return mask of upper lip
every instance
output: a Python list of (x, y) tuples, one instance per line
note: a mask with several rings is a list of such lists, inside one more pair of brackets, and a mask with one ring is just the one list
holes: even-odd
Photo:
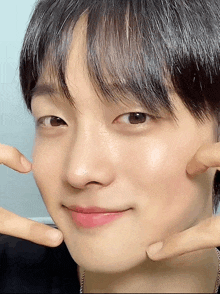
[(122, 212), (126, 210), (129, 210), (127, 209), (113, 209), (97, 207), (98, 206), (83, 207), (72, 205), (74, 206), (70, 206), (67, 208), (76, 212), (88, 214), (91, 213), (113, 213)]

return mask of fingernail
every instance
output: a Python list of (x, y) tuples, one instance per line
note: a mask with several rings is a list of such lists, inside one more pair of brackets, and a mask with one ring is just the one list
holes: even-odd
[(149, 246), (147, 252), (152, 256), (159, 252), (162, 248), (163, 246), (163, 242), (161, 241), (156, 243), (155, 243)]
[(20, 159), (21, 163), (25, 169), (30, 169), (31, 167), (31, 163), (23, 156), (22, 155)]

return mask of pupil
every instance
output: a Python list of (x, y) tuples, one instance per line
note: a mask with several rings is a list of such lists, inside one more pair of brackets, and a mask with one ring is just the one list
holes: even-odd
[(50, 122), (52, 126), (58, 126), (62, 123), (62, 119), (57, 117), (52, 117), (51, 120), (51, 122)]
[(142, 113), (131, 113), (130, 116), (129, 120), (131, 124), (133, 124), (144, 123), (146, 120), (146, 114)]

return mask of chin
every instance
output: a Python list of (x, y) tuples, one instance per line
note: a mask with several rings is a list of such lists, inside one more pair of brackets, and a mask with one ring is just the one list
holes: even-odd
[(135, 267), (149, 260), (145, 251), (137, 251), (136, 247), (131, 253), (131, 248), (126, 248), (129, 250), (120, 250), (116, 247), (110, 252), (103, 247), (103, 250), (99, 250), (96, 248), (81, 248), (84, 246), (78, 247), (73, 245), (66, 242), (67, 247), (72, 257), (77, 264), (81, 267), (88, 271), (94, 272), (111, 273), (118, 273), (130, 270)]

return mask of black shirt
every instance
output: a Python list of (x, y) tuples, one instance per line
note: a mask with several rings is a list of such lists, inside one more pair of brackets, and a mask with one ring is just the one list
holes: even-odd
[(54, 248), (38, 245), (28, 241), (5, 235), (0, 235), (0, 293), (63, 293), (79, 293), (80, 286), (77, 274), (77, 265), (72, 258), (64, 242), (59, 246)]
[[(70, 293), (79, 293), (80, 289), (80, 285), (77, 272), (77, 265), (70, 255), (64, 242), (59, 246), (54, 248), (38, 245), (28, 241), (21, 239), (5, 235), (0, 235), (0, 293), (63, 293), (61, 294)], [(220, 286), (217, 292), (220, 294)]]

